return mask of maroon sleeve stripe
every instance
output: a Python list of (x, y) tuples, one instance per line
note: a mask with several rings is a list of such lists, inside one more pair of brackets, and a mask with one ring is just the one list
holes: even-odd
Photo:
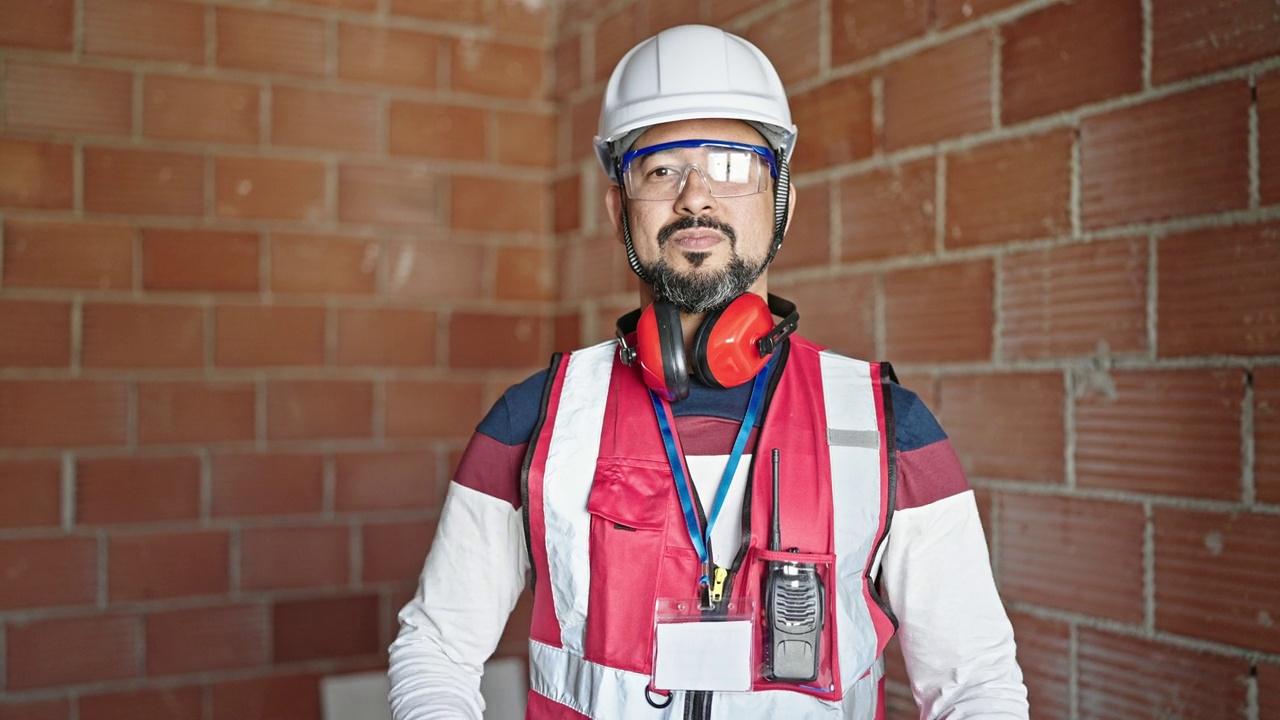
[(472, 437), (463, 455), (453, 481), (484, 494), (509, 502), (515, 509), (521, 508), (520, 477), (527, 444), (508, 445), (477, 431)]

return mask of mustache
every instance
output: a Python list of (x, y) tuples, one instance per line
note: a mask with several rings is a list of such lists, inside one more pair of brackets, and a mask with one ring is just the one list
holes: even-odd
[(732, 247), (736, 247), (736, 233), (731, 226), (708, 216), (684, 216), (660, 229), (657, 236), (659, 247), (663, 247), (674, 234), (683, 230), (698, 228), (707, 228), (717, 230), (728, 238)]

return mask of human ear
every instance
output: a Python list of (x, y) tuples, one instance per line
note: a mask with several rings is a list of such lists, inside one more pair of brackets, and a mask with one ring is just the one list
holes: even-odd
[(605, 200), (607, 215), (614, 229), (615, 237), (620, 243), (624, 243), (622, 223), (622, 206), (621, 191), (619, 186), (615, 184), (611, 184), (606, 191)]

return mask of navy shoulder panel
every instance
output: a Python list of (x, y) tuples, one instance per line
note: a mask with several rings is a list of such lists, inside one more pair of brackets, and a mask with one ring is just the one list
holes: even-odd
[(891, 383), (891, 389), (895, 424), (896, 444), (899, 452), (906, 452), (927, 446), (939, 441), (945, 440), (947, 436), (934, 416), (921, 399), (913, 392), (904, 388), (896, 383)]
[(509, 446), (521, 445), (528, 442), (539, 417), (545, 386), (549, 376), (549, 370), (545, 369), (536, 373), (520, 383), (507, 389), (503, 395), (493, 406), (477, 427), (477, 431)]

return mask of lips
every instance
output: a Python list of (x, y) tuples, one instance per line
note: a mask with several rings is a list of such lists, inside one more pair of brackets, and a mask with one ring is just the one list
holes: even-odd
[(702, 229), (678, 233), (670, 239), (679, 248), (690, 251), (706, 251), (726, 239), (720, 234)]

